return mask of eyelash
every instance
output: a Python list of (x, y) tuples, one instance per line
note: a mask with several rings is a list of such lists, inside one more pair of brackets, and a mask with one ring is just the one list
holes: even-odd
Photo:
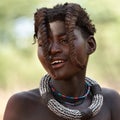
[[(66, 44), (68, 43), (68, 41), (66, 37), (61, 38), (59, 39), (59, 43)], [(43, 43), (42, 44), (42, 40), (38, 40), (38, 46), (41, 47), (42, 47)]]
[(64, 38), (60, 38), (60, 42), (62, 43), (66, 43), (64, 44), (68, 43), (68, 41), (66, 37), (62, 37)]

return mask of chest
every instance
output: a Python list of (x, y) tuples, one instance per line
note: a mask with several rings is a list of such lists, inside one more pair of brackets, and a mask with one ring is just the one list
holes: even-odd
[[(21, 117), (24, 117), (20, 120), (65, 120), (65, 119), (58, 116), (54, 113), (50, 111), (47, 107), (48, 106), (38, 106), (40, 105), (36, 106), (33, 108), (29, 108), (29, 106), (27, 110), (26, 108), (26, 114), (25, 112), (23, 116)], [(87, 120), (111, 120), (109, 108), (108, 110), (106, 107), (102, 107), (101, 111), (94, 117), (90, 119)]]

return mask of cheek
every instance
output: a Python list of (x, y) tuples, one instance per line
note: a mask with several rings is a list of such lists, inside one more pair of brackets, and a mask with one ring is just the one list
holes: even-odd
[(45, 59), (43, 53), (43, 52), (41, 48), (38, 48), (37, 53), (39, 60), (44, 67), (44, 65)]
[(86, 49), (84, 45), (80, 45), (82, 46), (76, 47), (75, 52), (76, 50), (76, 56), (81, 65), (85, 65), (87, 63), (87, 59), (88, 57), (87, 56)]
[(48, 61), (47, 62), (44, 56), (43, 51), (41, 48), (38, 48), (38, 52), (37, 52), (39, 60), (46, 71), (50, 74), (51, 73), (49, 68)]

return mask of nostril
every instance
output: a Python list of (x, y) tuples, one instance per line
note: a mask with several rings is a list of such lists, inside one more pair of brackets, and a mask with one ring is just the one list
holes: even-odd
[(49, 48), (51, 50), (49, 50), (51, 54), (55, 54), (61, 51), (60, 47), (61, 46), (57, 44), (59, 43), (52, 43)]

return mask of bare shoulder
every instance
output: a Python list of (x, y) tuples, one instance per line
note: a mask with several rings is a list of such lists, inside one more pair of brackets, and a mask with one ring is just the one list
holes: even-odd
[(15, 95), (11, 96), (8, 102), (8, 104), (13, 104), (20, 105), (17, 103), (24, 104), (31, 102), (35, 102), (40, 101), (40, 97), (39, 90), (38, 89), (34, 89), (32, 90), (26, 91), (14, 94)]
[(120, 94), (116, 91), (112, 89), (104, 88), (102, 88), (102, 90), (104, 97), (112, 102), (116, 102), (116, 100), (119, 100), (120, 103)]
[(106, 103), (109, 107), (111, 111), (111, 114), (112, 120), (119, 120), (120, 118), (120, 112), (119, 114), (120, 110), (120, 95), (117, 91), (110, 89), (103, 88), (102, 91), (103, 91), (104, 99), (106, 102)]
[(108, 88), (102, 88), (102, 91), (104, 95), (108, 95), (112, 97), (114, 95), (118, 95), (119, 97), (119, 94), (116, 90)]
[[(20, 116), (24, 116), (24, 112), (26, 115), (27, 110), (31, 111), (28, 109), (34, 109), (34, 106), (35, 108), (38, 104), (40, 107), (41, 102), (40, 98), (39, 91), (38, 89), (34, 89), (34, 90), (27, 91), (15, 94), (12, 96), (10, 98), (7, 104), (6, 109), (4, 115), (4, 120), (17, 120), (15, 119), (19, 120), (20, 118)], [(19, 112), (19, 116), (18, 114)]]
[(104, 96), (104, 99), (108, 102), (109, 102), (112, 107), (112, 104), (110, 103), (114, 103), (114, 107), (116, 105), (120, 105), (120, 94), (116, 91), (112, 89), (104, 88), (102, 88), (102, 92)]

